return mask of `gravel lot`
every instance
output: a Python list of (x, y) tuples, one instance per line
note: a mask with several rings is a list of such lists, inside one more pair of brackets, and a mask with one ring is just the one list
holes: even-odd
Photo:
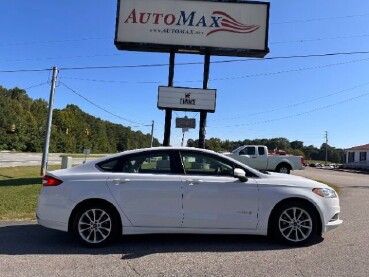
[(264, 237), (252, 236), (163, 235), (141, 236), (127, 236), (113, 246), (101, 249), (88, 249), (80, 247), (74, 237), (69, 234), (51, 230), (38, 226), (33, 222), (0, 222), (0, 276), (7, 276), (369, 276), (369, 230), (368, 225), (369, 175), (336, 172), (314, 169), (307, 169), (293, 174), (308, 176), (333, 183), (341, 187), (341, 217), (345, 222), (340, 228), (325, 234), (323, 240), (307, 247), (295, 248), (288, 248), (273, 242)]

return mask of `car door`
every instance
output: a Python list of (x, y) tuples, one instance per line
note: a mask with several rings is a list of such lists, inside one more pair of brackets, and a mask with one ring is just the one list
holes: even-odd
[(199, 152), (185, 151), (181, 151), (181, 158), (185, 173), (181, 175), (184, 184), (183, 189), (183, 210), (184, 216), (183, 227), (188, 228), (220, 228), (225, 229), (229, 228), (240, 229), (256, 229), (258, 220), (258, 189), (257, 182), (252, 178), (248, 178), (248, 182), (242, 182), (233, 176), (234, 165), (231, 162), (216, 155), (212, 155)]
[(139, 227), (181, 227), (183, 215), (182, 208), (182, 184), (180, 176), (172, 173), (173, 164), (173, 160), (171, 151), (150, 151), (130, 156), (123, 160), (115, 171), (110, 173), (107, 182), (109, 188), (116, 201), (123, 212), (134, 226)]
[(267, 168), (267, 153), (265, 153), (265, 149), (263, 147), (247, 146), (244, 149), (239, 152), (240, 157), (239, 160), (253, 168), (257, 169), (258, 170), (266, 170)]

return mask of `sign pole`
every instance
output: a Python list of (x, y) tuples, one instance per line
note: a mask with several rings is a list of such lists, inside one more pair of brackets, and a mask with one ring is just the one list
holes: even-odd
[(152, 120), (151, 131), (151, 139), (150, 148), (153, 147), (154, 132), (154, 120)]
[[(205, 111), (201, 111), (200, 114), (199, 133), (198, 149), (199, 148), (205, 148), (205, 140), (206, 128), (207, 112)], [(210, 53), (206, 51), (204, 58), (204, 65), (203, 84), (203, 89), (207, 89), (208, 87), (209, 76), (210, 68)]]
[[(165, 122), (164, 135), (163, 146), (170, 146), (170, 139), (171, 127), (172, 113), (172, 109), (166, 109), (165, 116)], [(173, 87), (174, 73), (175, 57), (175, 53), (172, 49), (170, 52), (169, 75), (168, 80), (168, 85), (169, 87)]]

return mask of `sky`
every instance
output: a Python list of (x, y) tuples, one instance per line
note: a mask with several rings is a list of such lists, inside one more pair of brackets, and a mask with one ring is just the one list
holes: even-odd
[[(270, 52), (264, 59), (211, 56), (209, 88), (217, 90), (216, 113), (208, 113), (207, 121), (206, 138), (216, 137), (225, 140), (236, 140), (284, 137), (291, 141), (300, 140), (306, 145), (321, 146), (325, 141), (325, 131), (328, 135), (328, 144), (337, 148), (346, 148), (369, 143), (369, 5), (369, 1), (348, 0), (270, 0), (269, 43)], [(60, 109), (69, 104), (76, 104), (84, 111), (101, 119), (121, 124), (150, 134), (152, 119), (155, 123), (154, 136), (163, 142), (165, 113), (157, 108), (158, 86), (168, 86), (169, 53), (138, 52), (118, 50), (114, 44), (117, 0), (77, 0), (51, 1), (1, 0), (0, 5), (0, 85), (8, 89), (18, 87), (26, 90), (31, 98), (48, 100), (50, 91), (51, 70), (33, 70), (59, 68), (54, 107)], [(202, 88), (204, 56), (193, 54), (176, 54), (174, 80), (174, 86)], [(199, 113), (174, 111), (171, 132), (171, 144), (177, 146), (181, 144), (182, 130), (175, 128), (175, 118), (187, 116), (195, 119), (199, 126)], [(197, 139), (199, 132), (197, 128), (185, 133), (185, 139)], [(120, 67), (118, 66), (151, 65), (135, 67)], [(91, 69), (91, 67), (109, 67), (104, 69)], [(301, 59), (295, 56), (310, 56)], [(225, 63), (215, 62), (238, 60)], [(198, 63), (188, 65), (182, 63)]]

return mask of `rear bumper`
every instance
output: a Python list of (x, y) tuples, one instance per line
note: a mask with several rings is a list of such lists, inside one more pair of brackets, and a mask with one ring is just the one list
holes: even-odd
[(63, 231), (67, 232), (68, 230), (68, 224), (61, 222), (54, 221), (42, 219), (36, 214), (37, 222), (38, 224), (47, 228)]

